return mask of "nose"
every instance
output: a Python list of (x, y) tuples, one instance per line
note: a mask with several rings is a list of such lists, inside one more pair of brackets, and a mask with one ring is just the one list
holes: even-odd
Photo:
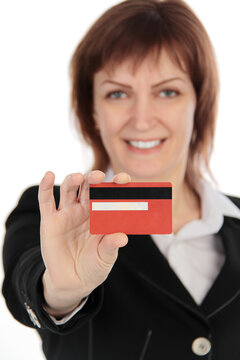
[(136, 130), (141, 131), (145, 131), (155, 126), (155, 125), (158, 121), (158, 119), (154, 106), (153, 102), (150, 96), (145, 95), (141, 95), (136, 97), (134, 102), (132, 106), (132, 114), (131, 112), (132, 125)]

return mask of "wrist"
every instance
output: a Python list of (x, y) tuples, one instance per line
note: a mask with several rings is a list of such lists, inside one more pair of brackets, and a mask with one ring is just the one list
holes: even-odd
[(79, 291), (60, 290), (55, 287), (51, 282), (48, 275), (46, 270), (42, 277), (43, 289), (43, 293), (45, 301), (43, 307), (48, 314), (53, 316), (56, 318), (61, 318), (75, 310), (85, 298), (90, 294)]
[(81, 308), (81, 305), (84, 304), (87, 298), (83, 298), (78, 305), (73, 308), (60, 309), (60, 310), (54, 308), (48, 307), (50, 306), (46, 303), (42, 304), (43, 307), (46, 312), (56, 320), (61, 320), (66, 317), (71, 315), (76, 309)]

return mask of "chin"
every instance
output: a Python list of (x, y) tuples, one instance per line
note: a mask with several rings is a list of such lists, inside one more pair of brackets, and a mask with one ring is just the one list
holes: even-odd
[(165, 181), (170, 178), (167, 175), (167, 171), (162, 171), (159, 168), (157, 172), (155, 166), (152, 170), (147, 164), (143, 167), (143, 166), (135, 168), (136, 169), (130, 168), (126, 169), (126, 166), (124, 171), (128, 173), (133, 181), (161, 181), (161, 179), (163, 179), (162, 181)]

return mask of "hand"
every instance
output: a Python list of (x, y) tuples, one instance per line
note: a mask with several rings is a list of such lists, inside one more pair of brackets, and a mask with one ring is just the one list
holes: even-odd
[[(120, 233), (104, 235), (91, 235), (89, 231), (89, 184), (97, 184), (103, 182), (105, 175), (102, 171), (95, 170), (84, 176), (80, 173), (73, 174), (66, 177), (60, 187), (60, 202), (57, 210), (56, 207), (53, 191), (55, 175), (51, 172), (47, 172), (41, 181), (39, 188), (39, 203), (41, 215), (41, 224), (40, 228), (41, 248), (43, 258), (46, 268), (43, 278), (44, 293), (47, 311), (53, 315), (63, 315), (73, 310), (80, 303), (81, 299), (88, 295), (98, 286), (105, 281), (113, 266), (118, 256), (118, 249), (126, 245), (128, 240), (126, 234)], [(125, 173), (120, 173), (114, 176), (113, 181), (119, 184), (123, 184), (130, 181), (129, 175)], [(77, 199), (77, 192), (80, 186), (79, 197)]]

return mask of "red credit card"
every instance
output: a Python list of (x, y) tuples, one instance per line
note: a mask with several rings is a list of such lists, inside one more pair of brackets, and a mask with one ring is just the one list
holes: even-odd
[(132, 182), (122, 185), (110, 182), (106, 182), (96, 185), (90, 185), (89, 193), (90, 205), (90, 234), (107, 234), (121, 232), (128, 234), (168, 234), (172, 232), (172, 184), (168, 182)]

